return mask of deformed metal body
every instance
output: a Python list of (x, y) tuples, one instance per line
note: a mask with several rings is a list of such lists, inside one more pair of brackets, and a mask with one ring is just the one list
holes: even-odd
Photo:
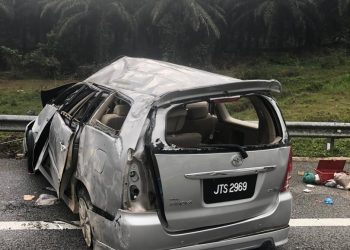
[[(33, 134), (35, 145), (33, 151), (29, 151), (24, 140), (24, 150), (33, 155), (33, 165), (48, 179), (58, 194), (74, 212), (79, 212), (79, 202), (88, 208), (87, 215), (92, 228), (93, 244), (96, 249), (233, 249), (258, 247), (268, 241), (278, 246), (287, 242), (289, 221), (291, 210), (291, 195), (289, 191), (279, 191), (285, 183), (290, 149), (286, 127), (279, 109), (268, 93), (281, 91), (281, 85), (276, 81), (253, 80), (245, 81), (173, 64), (146, 59), (123, 57), (80, 83), (60, 88), (57, 95), (54, 90), (43, 96), (44, 108), (35, 121), (27, 126), (26, 135)], [(259, 121), (257, 125), (231, 117), (228, 111), (231, 103), (241, 98), (251, 102), (256, 111)], [(213, 126), (205, 131), (193, 131), (196, 122), (188, 118), (192, 103), (200, 103), (193, 106), (202, 110), (203, 102), (208, 111), (204, 112), (203, 127)], [(214, 192), (219, 195), (213, 198), (205, 189), (208, 181), (214, 183), (222, 181)], [(244, 192), (249, 186), (251, 194)], [(186, 146), (176, 145), (177, 140)], [(193, 111), (194, 117), (200, 114)], [(234, 192), (242, 194), (236, 197)], [(228, 192), (226, 185), (231, 185)]]
[[(155, 249), (153, 250), (167, 249), (243, 249), (260, 247), (267, 240), (271, 240), (277, 246), (284, 245), (287, 241), (289, 228), (288, 227), (289, 218), (285, 216), (286, 211), (290, 213), (291, 203), (291, 198), (290, 194), (287, 193), (280, 195), (278, 203), (274, 204), (270, 212), (252, 219), (233, 224), (228, 224), (217, 227), (175, 234), (167, 232), (163, 227), (156, 212), (139, 213), (135, 214), (125, 210), (121, 210), (117, 221), (107, 221), (102, 217), (91, 212), (95, 225), (101, 228), (106, 228), (105, 232), (101, 232), (101, 242), (114, 242), (114, 246), (119, 246), (115, 249)], [(102, 249), (106, 249), (104, 245), (98, 242), (98, 244)], [(273, 222), (273, 226), (271, 228), (271, 222)]]

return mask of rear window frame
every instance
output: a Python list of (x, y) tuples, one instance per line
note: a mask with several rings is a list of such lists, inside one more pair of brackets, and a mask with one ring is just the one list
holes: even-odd
[[(236, 152), (235, 150), (224, 148), (216, 149), (200, 148), (202, 147), (195, 148), (191, 148), (173, 147), (167, 143), (166, 138), (165, 140), (166, 119), (168, 112), (175, 108), (186, 105), (190, 103), (205, 101), (209, 102), (209, 113), (213, 114), (211, 113), (215, 108), (214, 98), (219, 100), (227, 98), (229, 99), (233, 97), (231, 96), (212, 97), (209, 96), (205, 98), (182, 102), (183, 103), (175, 102), (167, 106), (157, 107), (168, 111), (162, 114), (164, 121), (164, 129), (162, 137), (157, 138), (152, 135), (152, 147), (154, 152), (161, 153), (173, 153), (175, 154), (180, 152), (185, 154), (202, 153), (209, 153), (232, 152)], [(266, 149), (272, 149), (291, 145), (288, 139), (288, 132), (286, 135), (282, 123), (286, 124), (279, 108), (275, 100), (269, 95), (262, 93), (247, 93), (249, 94), (238, 95), (241, 96), (256, 96), (261, 99), (268, 112), (271, 117), (276, 133), (276, 139), (279, 139), (279, 141), (267, 144), (249, 145), (242, 145), (242, 148), (247, 151), (252, 151)], [(157, 111), (156, 120), (159, 120)], [(151, 130), (157, 129), (157, 125)]]

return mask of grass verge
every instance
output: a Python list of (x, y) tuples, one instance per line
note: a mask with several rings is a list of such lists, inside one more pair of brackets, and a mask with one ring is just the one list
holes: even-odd
[(292, 138), (291, 142), (293, 147), (293, 155), (303, 157), (350, 157), (350, 139), (339, 139), (335, 140), (335, 145), (333, 150), (329, 151), (326, 150), (326, 139), (321, 139), (299, 138)]
[(24, 115), (29, 113), (38, 114), (42, 108), (41, 104), (40, 95), (40, 91), (44, 89), (49, 89), (63, 84), (72, 81), (66, 80), (48, 80), (38, 79), (16, 80), (0, 79), (0, 114), (5, 114)]

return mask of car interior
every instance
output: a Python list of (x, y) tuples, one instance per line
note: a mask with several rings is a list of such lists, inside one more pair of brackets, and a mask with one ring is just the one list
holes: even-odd
[(168, 112), (166, 126), (166, 140), (169, 145), (173, 145), (184, 148), (194, 148), (214, 144), (237, 144), (242, 146), (272, 144), (278, 143), (281, 139), (281, 129), (275, 121), (275, 115), (270, 107), (262, 98), (255, 96), (244, 96), (240, 97), (215, 99), (200, 102), (185, 104), (176, 107)]
[(94, 117), (92, 120), (93, 120), (98, 124), (113, 130), (115, 133), (113, 134), (118, 134), (121, 129), (124, 122), (128, 114), (130, 109), (130, 105), (113, 94), (103, 105), (104, 105)]

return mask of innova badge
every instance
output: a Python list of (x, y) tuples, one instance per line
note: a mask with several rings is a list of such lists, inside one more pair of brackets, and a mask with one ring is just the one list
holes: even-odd
[(231, 159), (231, 163), (233, 166), (234, 167), (240, 167), (243, 163), (243, 159), (241, 155), (239, 154), (234, 154), (232, 158)]

